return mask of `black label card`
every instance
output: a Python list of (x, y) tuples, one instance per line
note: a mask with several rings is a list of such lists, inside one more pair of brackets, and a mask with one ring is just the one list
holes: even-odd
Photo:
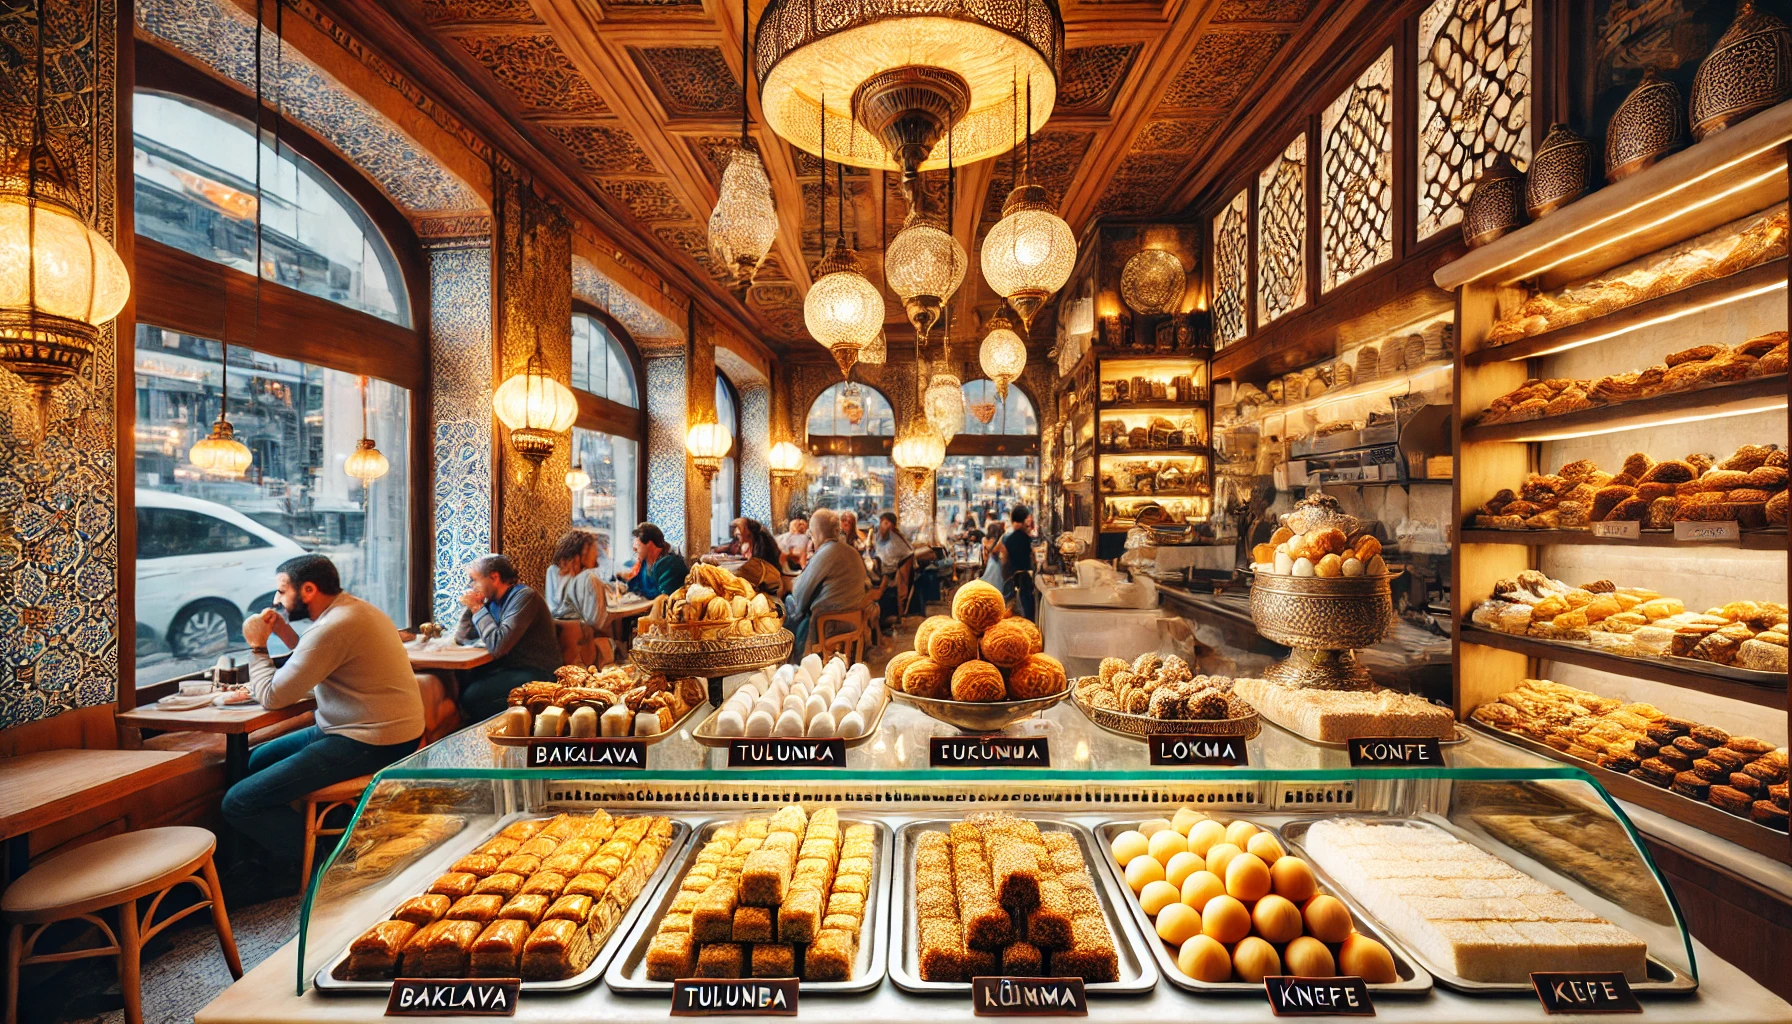
[(1547, 1014), (1590, 1013), (1641, 1013), (1642, 1008), (1622, 972), (1538, 972), (1530, 976), (1537, 995)]
[(1275, 1016), (1374, 1016), (1376, 1012), (1363, 978), (1347, 976), (1333, 977), (1269, 976), (1264, 979), (1265, 992)]
[(971, 982), (974, 1014), (978, 1016), (1086, 1016), (1088, 1012), (1084, 979), (1078, 977), (1046, 978), (991, 976), (973, 978)]
[(1049, 746), (1046, 737), (1007, 737), (999, 736), (984, 736), (930, 737), (930, 767), (1033, 767), (1044, 768), (1050, 766)]
[(805, 739), (797, 738), (737, 739), (730, 740), (728, 759), (729, 768), (762, 768), (795, 767), (844, 768), (846, 754), (845, 739), (839, 738)]
[(798, 1011), (799, 979), (680, 979), (673, 982), (671, 1016), (708, 1016), (731, 1015), (764, 1016), (795, 1016)]
[(1178, 734), (1152, 734), (1147, 739), (1151, 764), (1167, 766), (1216, 766), (1237, 767), (1249, 765), (1246, 740), (1241, 737), (1212, 737)]
[(1384, 737), (1354, 737), (1347, 742), (1351, 767), (1444, 767), (1444, 762), (1440, 742), (1436, 737), (1417, 738)]
[(521, 979), (401, 979), (392, 984), (385, 1016), (513, 1016), (516, 1012)]
[(581, 768), (646, 770), (646, 740), (634, 738), (544, 738), (527, 744), (527, 768)]

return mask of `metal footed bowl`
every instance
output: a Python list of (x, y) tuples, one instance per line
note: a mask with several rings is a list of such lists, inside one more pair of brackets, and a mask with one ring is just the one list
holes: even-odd
[(1353, 651), (1380, 643), (1389, 631), (1395, 613), (1391, 584), (1402, 572), (1395, 568), (1380, 576), (1334, 577), (1298, 577), (1264, 573), (1253, 574), (1250, 603), (1254, 623), (1262, 636), (1294, 649), (1292, 656), (1271, 666), (1265, 677), (1292, 687), (1347, 690), (1368, 689), (1372, 682), (1366, 670), (1356, 663)]
[(924, 697), (892, 689), (890, 695), (892, 699), (913, 706), (929, 716), (969, 733), (998, 732), (1008, 726), (1044, 711), (1064, 700), (1071, 692), (1068, 684), (1063, 691), (1049, 696), (1024, 700), (991, 702), (968, 702)]
[(1073, 695), (1072, 702), (1092, 723), (1109, 732), (1144, 741), (1157, 734), (1190, 735), (1208, 737), (1240, 737), (1251, 740), (1261, 733), (1261, 719), (1257, 711), (1237, 718), (1217, 720), (1188, 720), (1155, 718), (1149, 715), (1132, 714), (1090, 705)]
[(644, 671), (661, 673), (670, 677), (698, 677), (713, 678), (751, 671), (788, 660), (794, 641), (793, 635), (785, 628), (772, 633), (717, 639), (691, 639), (661, 636), (638, 636), (631, 645), (631, 661)]

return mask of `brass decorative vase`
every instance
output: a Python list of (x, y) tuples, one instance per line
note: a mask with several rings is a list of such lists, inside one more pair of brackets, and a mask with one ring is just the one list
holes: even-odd
[(1618, 107), (1609, 122), (1604, 145), (1605, 175), (1607, 183), (1616, 182), (1645, 168), (1685, 146), (1685, 120), (1681, 98), (1675, 83), (1660, 77), (1654, 68), (1648, 68), (1639, 83)]
[(1373, 685), (1369, 672), (1356, 661), (1355, 650), (1375, 645), (1385, 638), (1395, 615), (1391, 583), (1399, 574), (1398, 570), (1378, 576), (1318, 578), (1259, 573), (1253, 576), (1250, 599), (1253, 621), (1262, 637), (1294, 649), (1289, 657), (1266, 668), (1264, 678), (1294, 688), (1336, 690), (1369, 690)]
[(1792, 96), (1792, 31), (1778, 18), (1758, 11), (1754, 0), (1739, 0), (1735, 19), (1696, 71), (1690, 102), (1690, 121), (1695, 141), (1735, 124)]
[(1526, 214), (1534, 221), (1575, 202), (1589, 191), (1592, 146), (1589, 141), (1572, 131), (1566, 124), (1554, 123), (1527, 169), (1525, 193)]
[(1504, 153), (1476, 178), (1463, 218), (1462, 229), (1465, 242), (1471, 249), (1487, 244), (1523, 225), (1525, 221), (1523, 206), (1524, 178)]

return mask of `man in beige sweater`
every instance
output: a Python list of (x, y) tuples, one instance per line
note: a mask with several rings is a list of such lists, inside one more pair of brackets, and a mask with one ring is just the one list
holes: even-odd
[[(246, 776), (227, 791), (222, 808), (225, 818), (279, 863), (298, 867), (304, 835), (303, 818), (291, 804), (314, 789), (377, 771), (415, 750), (425, 724), (421, 696), (395, 625), (380, 609), (343, 591), (335, 565), (322, 555), (302, 555), (281, 563), (276, 572), (275, 606), (245, 621), (242, 629), (251, 651), (249, 692), (268, 709), (287, 707), (310, 695), (316, 698), (315, 724), (254, 747)], [(275, 667), (267, 648), (269, 635), (277, 636), (293, 651), (283, 666)], [(314, 623), (301, 637), (290, 623), (307, 618)]]

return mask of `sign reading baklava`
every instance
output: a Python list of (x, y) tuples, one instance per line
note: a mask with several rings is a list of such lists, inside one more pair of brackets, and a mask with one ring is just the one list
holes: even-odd
[(1044, 768), (1050, 766), (1049, 746), (1046, 737), (1010, 737), (998, 736), (969, 736), (933, 737), (929, 739), (930, 767), (942, 768), (1027, 767)]
[(1152, 734), (1147, 740), (1151, 765), (1160, 766), (1210, 766), (1239, 767), (1249, 765), (1247, 742), (1241, 737), (1212, 737), (1177, 734)]
[(588, 737), (574, 738), (563, 737), (532, 740), (526, 747), (528, 768), (577, 768), (645, 770), (647, 742), (643, 739), (631, 738)]
[(1530, 975), (1535, 991), (1548, 1014), (1641, 1013), (1642, 1009), (1623, 972), (1535, 972)]
[(980, 1016), (1086, 1016), (1088, 1011), (1084, 979), (1079, 977), (1051, 977), (1047, 978), (992, 976), (971, 978), (974, 1015)]
[(393, 982), (385, 1016), (513, 1016), (516, 1011), (521, 979), (419, 979), (401, 978)]
[(1268, 976), (1264, 978), (1265, 992), (1275, 1016), (1374, 1016), (1375, 1012), (1364, 978), (1349, 976), (1326, 977)]
[(770, 768), (793, 767), (835, 768), (845, 767), (845, 738), (829, 738), (815, 739), (787, 738), (743, 739), (731, 739), (729, 746), (728, 763), (730, 768)]
[(1347, 741), (1351, 767), (1442, 767), (1444, 763), (1440, 741), (1435, 737), (1352, 737)]
[(672, 1016), (740, 1015), (745, 1016), (795, 1016), (798, 1010), (799, 980), (794, 978), (780, 979), (680, 979), (673, 982)]

